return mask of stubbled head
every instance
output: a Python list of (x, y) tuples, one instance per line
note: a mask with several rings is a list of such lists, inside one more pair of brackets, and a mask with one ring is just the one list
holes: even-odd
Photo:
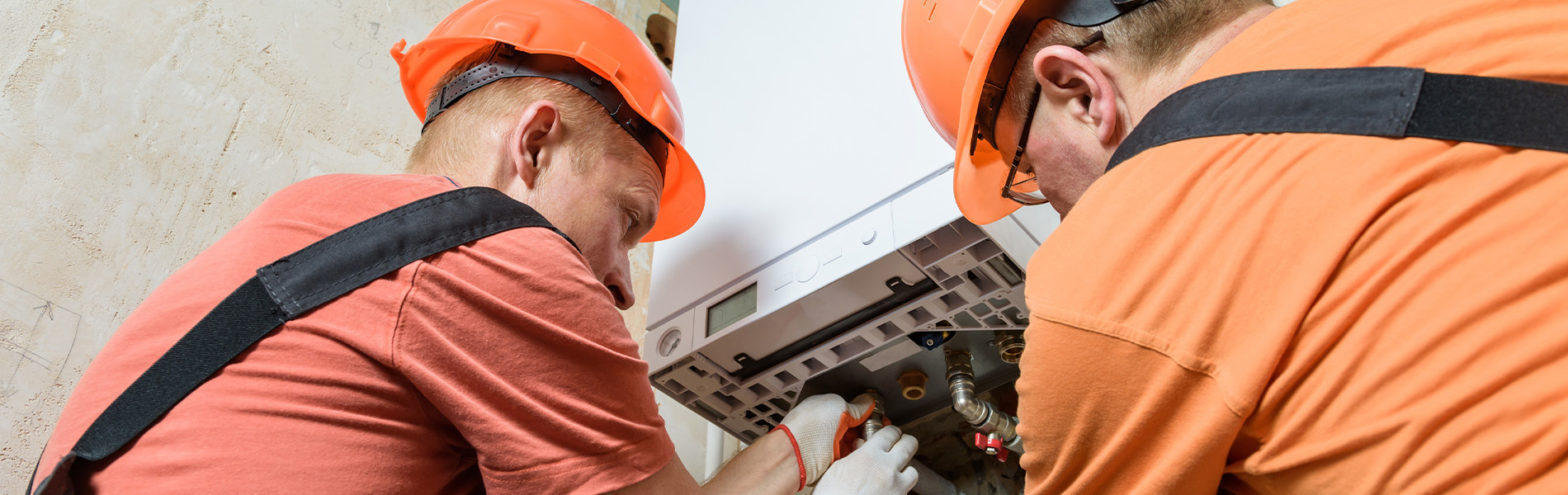
[[(491, 186), (533, 207), (577, 243), (598, 280), (609, 290), (617, 306), (625, 310), (635, 303), (628, 254), (652, 227), (658, 213), (663, 182), (659, 169), (647, 151), (611, 120), (605, 109), (587, 94), (560, 82), (539, 78), (511, 78), (494, 82), (469, 93), (431, 122), (413, 149), (406, 169), (412, 173), (449, 176), (463, 186)], [(487, 58), (491, 50), (485, 48), (452, 68), (437, 89)]]
[[(1040, 90), (1021, 166), (1021, 173), (1032, 168), (1041, 192), (1059, 212), (1065, 215), (1103, 171), (1112, 154), (1136, 123), (1128, 104), (1128, 96), (1146, 89), (1139, 87), (1157, 73), (1180, 63), (1194, 46), (1207, 35), (1258, 8), (1272, 5), (1262, 0), (1156, 0), (1096, 28), (1077, 27), (1046, 19), (1037, 26), (1015, 65), (996, 125), (998, 151), (1008, 158), (1018, 152), (1019, 137), (1036, 85)], [(1103, 35), (1103, 41), (1085, 45), (1098, 31)]]

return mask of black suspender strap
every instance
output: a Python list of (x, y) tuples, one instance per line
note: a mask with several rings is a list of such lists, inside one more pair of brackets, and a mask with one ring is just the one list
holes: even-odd
[(107, 407), (38, 488), (35, 494), (73, 493), (69, 472), (75, 461), (98, 461), (113, 455), (151, 426), (187, 395), (231, 361), (282, 324), (412, 262), (503, 231), (524, 227), (555, 228), (536, 211), (494, 189), (477, 187), (455, 190), (415, 201), (342, 230), (262, 268), (214, 308)]
[(1226, 135), (1262, 133), (1321, 133), (1399, 138), (1414, 137), (1488, 144), (1568, 153), (1568, 86), (1512, 79), (1432, 73), (1417, 68), (1369, 67), (1361, 68), (1284, 70), (1244, 73), (1201, 82), (1178, 91), (1152, 109), (1114, 153), (1106, 171), (1148, 149), (1181, 140)]

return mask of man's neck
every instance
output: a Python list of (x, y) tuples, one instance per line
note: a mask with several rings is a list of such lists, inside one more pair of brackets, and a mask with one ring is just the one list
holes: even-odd
[(1212, 56), (1246, 29), (1278, 8), (1271, 5), (1260, 5), (1227, 24), (1221, 26), (1203, 37), (1175, 64), (1162, 69), (1155, 69), (1136, 84), (1127, 85), (1131, 90), (1124, 95), (1128, 110), (1129, 129), (1137, 125), (1155, 105), (1181, 88)]
[(505, 179), (507, 175), (500, 165), (489, 168), (482, 168), (454, 166), (433, 162), (430, 158), (412, 157), (405, 166), (404, 173), (426, 175), (442, 176), (459, 187), (469, 187), (478, 186), (489, 187), (505, 191)]

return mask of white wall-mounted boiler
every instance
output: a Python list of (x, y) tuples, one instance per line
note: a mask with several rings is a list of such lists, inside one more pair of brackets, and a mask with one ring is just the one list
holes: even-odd
[[(654, 387), (735, 436), (749, 442), (773, 428), (798, 398), (810, 393), (878, 391), (886, 420), (922, 437), (921, 462), (973, 493), (1017, 492), (1016, 460), (974, 447), (974, 431), (954, 414), (947, 378), (953, 353), (965, 354), (979, 394), (1005, 412), (1012, 407), (1016, 357), (1027, 320), (1022, 283), (1028, 258), (1058, 222), (1050, 207), (1034, 207), (981, 227), (962, 219), (952, 198), (952, 150), (928, 125), (907, 78), (900, 47), (900, 2), (815, 0), (782, 3), (723, 0), (683, 0), (674, 77), (685, 112), (688, 146), (704, 174), (709, 198), (702, 218), (688, 234), (655, 245), (648, 332), (643, 351)], [(982, 471), (966, 468), (982, 457), (995, 465)]]

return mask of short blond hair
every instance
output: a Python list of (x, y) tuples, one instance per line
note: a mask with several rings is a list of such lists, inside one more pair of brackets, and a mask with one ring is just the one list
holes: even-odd
[[(609, 154), (629, 159), (642, 151), (633, 139), (616, 125), (602, 106), (586, 93), (559, 81), (535, 77), (501, 79), (466, 94), (427, 126), (411, 151), (407, 169), (411, 173), (450, 175), (477, 164), (488, 167), (496, 157), (482, 156), (487, 151), (473, 144), (473, 140), (484, 137), (475, 133), (502, 132), (517, 114), (535, 101), (546, 100), (554, 102), (559, 110), (563, 140), (578, 158)], [(438, 98), (440, 90), (467, 70), (486, 61), (493, 50), (488, 47), (472, 53), (445, 74), (429, 98)], [(575, 162), (581, 171), (588, 163), (579, 159)]]
[(1017, 110), (1026, 107), (1031, 92), (1026, 90), (1036, 82), (1032, 67), (1033, 58), (1040, 50), (1053, 45), (1078, 45), (1089, 39), (1097, 29), (1103, 33), (1105, 50), (1118, 55), (1138, 74), (1147, 74), (1154, 69), (1176, 63), (1201, 38), (1257, 7), (1272, 4), (1264, 0), (1155, 0), (1101, 26), (1088, 28), (1072, 26), (1053, 20), (1046, 20), (1037, 25), (1015, 65), (1009, 83), (1007, 105)]

